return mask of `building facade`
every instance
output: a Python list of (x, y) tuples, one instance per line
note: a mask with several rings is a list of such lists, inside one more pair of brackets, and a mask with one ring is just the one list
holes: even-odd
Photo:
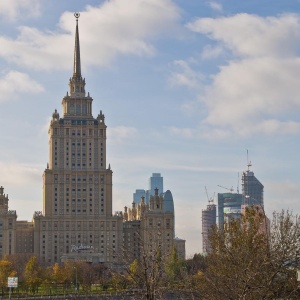
[(69, 91), (62, 100), (62, 118), (55, 109), (49, 128), (49, 161), (43, 175), (43, 211), (34, 213), (35, 232), (34, 237), (34, 251), (45, 264), (52, 264), (61, 260), (81, 258), (79, 259), (95, 262), (115, 262), (122, 243), (122, 216), (112, 214), (112, 171), (110, 167), (106, 168), (106, 130), (105, 117), (101, 110), (96, 119), (92, 114), (92, 106), (93, 98), (85, 90), (85, 81), (81, 73), (80, 46), (79, 41), (78, 18), (76, 24), (73, 74), (69, 81)]
[(224, 222), (228, 222), (230, 219), (235, 218), (240, 218), (242, 205), (242, 194), (234, 193), (218, 193), (218, 222), (219, 228), (223, 227)]
[(216, 225), (216, 205), (210, 202), (207, 206), (207, 208), (202, 210), (202, 249), (203, 253), (209, 253), (211, 252), (211, 248), (209, 239), (213, 226)]
[(125, 207), (123, 215), (124, 220), (123, 227), (124, 253), (125, 252), (129, 262), (140, 257), (142, 253), (154, 254), (158, 247), (160, 247), (162, 255), (165, 257), (171, 254), (174, 244), (174, 214), (170, 211), (165, 212), (163, 208), (164, 204), (163, 194), (159, 195), (158, 189), (155, 189), (155, 195), (150, 197), (150, 203), (147, 204), (144, 197), (141, 198), (139, 203), (133, 202), (131, 208)]
[(262, 183), (254, 176), (254, 172), (249, 170), (249, 167), (248, 170), (242, 173), (242, 187), (243, 201), (243, 205), (249, 206), (254, 205), (258, 205), (262, 207), (263, 209), (264, 205), (264, 187)]
[(9, 200), (8, 195), (5, 195), (3, 185), (0, 188), (0, 258), (2, 258), (8, 254), (14, 254), (16, 250), (16, 233), (17, 215), (15, 210), (9, 210), (9, 206), (8, 204)]
[(155, 194), (155, 189), (158, 189), (158, 193), (160, 194), (164, 192), (163, 181), (163, 176), (162, 178), (161, 173), (152, 173), (152, 175), (149, 179), (149, 187), (148, 185), (149, 190), (149, 194), (150, 196), (154, 196)]

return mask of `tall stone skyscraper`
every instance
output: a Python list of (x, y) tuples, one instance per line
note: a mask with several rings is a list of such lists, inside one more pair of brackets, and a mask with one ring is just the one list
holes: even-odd
[(91, 262), (117, 262), (122, 242), (122, 216), (112, 214), (112, 171), (110, 167), (106, 168), (106, 130), (105, 117), (101, 110), (96, 119), (92, 114), (92, 106), (93, 98), (85, 90), (85, 81), (81, 73), (81, 66), (78, 21), (79, 14), (75, 14), (76, 20), (76, 25), (74, 59), (73, 74), (69, 81), (69, 91), (62, 100), (62, 118), (55, 109), (49, 128), (49, 163), (43, 174), (43, 212), (36, 212), (34, 216), (35, 227), (34, 252), (47, 264), (73, 259), (85, 260)]

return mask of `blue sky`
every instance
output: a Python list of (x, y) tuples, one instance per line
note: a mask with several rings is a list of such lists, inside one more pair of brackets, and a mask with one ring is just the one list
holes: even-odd
[(87, 84), (86, 89), (94, 99), (93, 112), (95, 117), (101, 109), (105, 115), (108, 128), (107, 159), (113, 170), (113, 196), (114, 210), (121, 210), (132, 202), (132, 193), (139, 188), (147, 188), (148, 179), (153, 172), (160, 172), (164, 178), (165, 189), (171, 189), (174, 198), (176, 218), (176, 236), (186, 239), (187, 256), (201, 251), (201, 210), (207, 206), (206, 186), (210, 197), (215, 193), (227, 191), (217, 185), (237, 189), (239, 174), (246, 169), (248, 149), (253, 171), (265, 187), (265, 205), (267, 214), (289, 208), (296, 213), (300, 212), (299, 138), (300, 134), (300, 56), (300, 2), (295, 0), (250, 1), (150, 0), (71, 1), (11, 0), (0, 3), (0, 183), (9, 195), (11, 209), (16, 209), (19, 219), (31, 220), (34, 211), (42, 210), (42, 174), (49, 159), (47, 130), (52, 112), (57, 108), (61, 114), (61, 101), (68, 89), (68, 80), (72, 73), (75, 21), (73, 12), (80, 11), (79, 25), (81, 49), (82, 72)]

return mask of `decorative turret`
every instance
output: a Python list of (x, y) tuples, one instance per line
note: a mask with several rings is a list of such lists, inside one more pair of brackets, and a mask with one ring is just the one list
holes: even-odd
[(102, 112), (102, 110), (100, 110), (100, 114), (98, 114), (97, 119), (99, 122), (100, 123), (106, 124), (105, 123), (105, 116)]
[(155, 191), (155, 195), (150, 197), (150, 210), (162, 211), (163, 209), (163, 199), (162, 194), (160, 197), (158, 194), (158, 188), (155, 188), (154, 191)]
[(123, 220), (125, 221), (128, 221), (128, 209), (126, 205), (124, 208)]
[(52, 117), (53, 121), (58, 121), (59, 119), (59, 112), (58, 114), (57, 109), (55, 109), (54, 114), (53, 112)]

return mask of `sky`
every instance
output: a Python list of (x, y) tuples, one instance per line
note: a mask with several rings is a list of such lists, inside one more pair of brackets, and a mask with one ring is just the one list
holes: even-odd
[(48, 130), (52, 113), (57, 108), (62, 116), (61, 101), (68, 90), (68, 80), (72, 75), (75, 25), (74, 12), (80, 12), (79, 25), (82, 73), (86, 80), (86, 90), (93, 98), (93, 116), (97, 116), (101, 109), (105, 115), (107, 128), (107, 160), (113, 171), (113, 211), (120, 211), (131, 204), (135, 189), (148, 189), (148, 180), (152, 173), (160, 173), (164, 178), (164, 189), (172, 192), (175, 206), (176, 236), (186, 240), (187, 257), (202, 252), (201, 229), (201, 213), (208, 203), (208, 197), (217, 200), (217, 194), (226, 192), (232, 188), (241, 191), (241, 173), (247, 169), (248, 160), (252, 163), (251, 169), (264, 186), (265, 209), (268, 215), (288, 209), (300, 214), (300, 174), (299, 170), (300, 130), (300, 0), (211, 1), (193, 0), (67, 0), (53, 1), (31, 0), (0, 1), (0, 185), (9, 196), (9, 209), (17, 210), (18, 220), (31, 220), (34, 212), (42, 210), (42, 175), (49, 159)]

